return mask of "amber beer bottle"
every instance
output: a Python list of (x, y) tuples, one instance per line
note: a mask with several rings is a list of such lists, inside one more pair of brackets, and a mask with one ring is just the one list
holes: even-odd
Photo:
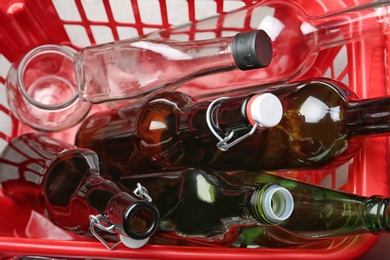
[(325, 78), (318, 78), (295, 83), (258, 88), (254, 95), (245, 95), (214, 100), (197, 101), (182, 93), (176, 92), (164, 93), (135, 106), (128, 106), (118, 110), (98, 113), (88, 118), (79, 129), (76, 139), (77, 146), (90, 148), (120, 166), (124, 175), (154, 170), (204, 166), (226, 171), (235, 170), (264, 170), (332, 167), (343, 163), (353, 157), (360, 146), (362, 137), (386, 133), (390, 130), (389, 97), (384, 97), (361, 100), (341, 82)]

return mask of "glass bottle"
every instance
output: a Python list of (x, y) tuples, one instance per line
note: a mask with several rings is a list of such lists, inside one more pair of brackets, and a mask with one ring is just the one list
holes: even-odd
[(185, 42), (138, 39), (126, 40), (87, 47), (77, 51), (66, 46), (60, 46), (51, 44), (38, 46), (30, 51), (10, 69), (6, 82), (8, 99), (12, 112), (24, 123), (38, 130), (54, 131), (68, 128), (80, 122), (88, 113), (91, 103), (95, 104), (114, 100), (133, 99), (161, 90), (172, 88), (176, 85), (191, 78), (222, 71), (230, 71), (236, 69), (249, 70), (268, 66), (272, 57), (271, 38), (260, 29), (231, 36), (201, 41), (189, 41)]
[(294, 200), (288, 190), (272, 183), (259, 183), (255, 185), (249, 184), (244, 185), (237, 179), (227, 174), (209, 169), (190, 168), (180, 171), (128, 176), (119, 180), (124, 187), (132, 187), (138, 182), (142, 183), (149, 192), (161, 215), (158, 233), (172, 232), (183, 238), (202, 242), (228, 246), (237, 239), (240, 228), (244, 226), (265, 226), (276, 225), (288, 219), (294, 209)]
[[(273, 248), (321, 248), (326, 249), (338, 243), (347, 236), (369, 233), (380, 234), (390, 232), (390, 218), (388, 213), (390, 209), (390, 198), (379, 196), (364, 196), (326, 188), (275, 175), (271, 172), (239, 172), (229, 176), (229, 181), (249, 185), (254, 185), (264, 183), (272, 183), (285, 188), (291, 193), (294, 200), (294, 209), (290, 217), (276, 225), (266, 226), (262, 225), (243, 226), (237, 230), (237, 240), (230, 246), (252, 248), (256, 247)], [(162, 213), (164, 211), (162, 205), (174, 204), (177, 198), (170, 195), (174, 192), (166, 181), (150, 184), (146, 178), (153, 179), (150, 174), (142, 177), (134, 176), (124, 177), (122, 181), (125, 185), (127, 181), (143, 180), (150, 193)], [(169, 245), (204, 245), (212, 246), (215, 242), (202, 241), (189, 237), (181, 236), (173, 232), (156, 233), (153, 239), (153, 243)]]
[(325, 49), (369, 38), (390, 33), (389, 1), (385, 0), (372, 1), (340, 10), (327, 12), (317, 16), (312, 16), (297, 3), (291, 1), (265, 0), (250, 4), (242, 8), (191, 23), (154, 32), (146, 37), (152, 39), (157, 38), (170, 40), (207, 39), (222, 35), (227, 36), (240, 32), (256, 29), (262, 29), (271, 37), (273, 49), (273, 57), (269, 66), (261, 70), (243, 72), (237, 71), (199, 78), (192, 80), (187, 85), (186, 92), (195, 97), (206, 95), (223, 95), (224, 92), (232, 90), (232, 83), (239, 82), (241, 90), (251, 86), (255, 83), (262, 84), (293, 80), (304, 74), (313, 64), (319, 52)]
[[(147, 101), (123, 107), (123, 109), (100, 112), (88, 117), (80, 127), (77, 133), (75, 142), (77, 146), (92, 149), (104, 158), (114, 163), (124, 174), (129, 173), (133, 174), (159, 171), (163, 169), (180, 169), (195, 165), (208, 165), (214, 155), (226, 155), (216, 148), (217, 141), (207, 123), (207, 110), (211, 102), (198, 103), (185, 94), (178, 92), (166, 92), (157, 95)], [(239, 110), (233, 113), (235, 117), (230, 116), (233, 120), (226, 123), (226, 127), (235, 127), (233, 135), (238, 137), (226, 146), (240, 146), (240, 139), (248, 140), (247, 136), (278, 124), (282, 117), (282, 104), (276, 96), (269, 93), (265, 93), (261, 95), (256, 95), (252, 98), (255, 108), (249, 113), (251, 120)], [(247, 99), (251, 99), (252, 95), (243, 97), (236, 103), (245, 104)], [(239, 147), (234, 151), (242, 151)]]
[[(367, 233), (379, 234), (390, 232), (390, 220), (388, 212), (390, 211), (390, 199), (386, 197), (373, 195), (368, 197), (326, 188), (271, 174), (261, 174), (253, 172), (241, 172), (234, 175), (243, 183), (250, 184), (268, 182), (276, 183), (290, 191), (294, 198), (294, 211), (288, 219), (279, 225), (279, 227), (295, 234), (309, 238), (313, 238), (313, 242), (320, 238), (326, 238)], [(254, 229), (244, 228), (242, 232), (246, 240), (241, 243), (247, 245), (255, 244), (259, 244), (262, 239)]]
[[(389, 133), (390, 127), (390, 119), (389, 115), (390, 97), (382, 97), (367, 99), (360, 99), (341, 82), (325, 78), (317, 78), (294, 83), (264, 87), (252, 95), (241, 95), (234, 97), (205, 100), (198, 102), (185, 94), (177, 92), (163, 93), (135, 106), (125, 106), (121, 109), (97, 113), (86, 119), (76, 135), (76, 142), (79, 147), (89, 148), (116, 164), (121, 170), (123, 175), (150, 172), (160, 169), (170, 169), (205, 166), (226, 171), (240, 170), (257, 171), (261, 170), (318, 168), (335, 167), (352, 158), (359, 149), (363, 137)], [(275, 102), (264, 102), (259, 105), (253, 101), (271, 93), (279, 99), (280, 105)], [(275, 126), (261, 127), (264, 117), (267, 124), (272, 122)]]
[(101, 163), (96, 153), (87, 149), (80, 149), (68, 144), (41, 134), (25, 134), (12, 140), (4, 150), (0, 158), (0, 169), (1, 183), (4, 194), (25, 205), (29, 205), (45, 215), (56, 225), (66, 230), (82, 234), (90, 232), (108, 248), (113, 249), (118, 243), (112, 246), (107, 243), (101, 236), (102, 232), (94, 229), (101, 229), (106, 232), (117, 234), (122, 243), (131, 248), (137, 248), (143, 246), (155, 231), (158, 225), (159, 215), (157, 208), (137, 191), (138, 196), (134, 196), (120, 188), (110, 179), (115, 178), (106, 173), (115, 174), (112, 167)]
[(11, 111), (16, 118), (33, 129), (51, 132), (66, 129), (77, 124), (83, 120), (89, 112), (91, 108), (91, 104), (87, 102), (82, 102), (78, 97), (78, 90), (75, 84), (75, 79), (72, 56), (76, 51), (72, 49), (54, 45), (44, 45), (32, 50), (20, 62), (16, 61), (11, 67), (8, 72), (5, 84), (6, 86), (7, 100)]
[(273, 52), (269, 36), (263, 30), (251, 30), (253, 31), (240, 33), (230, 37), (224, 37), (200, 41), (188, 41), (184, 42), (174, 41), (162, 41), (142, 39), (122, 41), (109, 44), (87, 47), (79, 51), (74, 58), (75, 69), (80, 98), (94, 104), (112, 100), (130, 99), (140, 97), (160, 89), (165, 91), (191, 78), (222, 71), (228, 71), (236, 69), (247, 70), (262, 68), (270, 64)]

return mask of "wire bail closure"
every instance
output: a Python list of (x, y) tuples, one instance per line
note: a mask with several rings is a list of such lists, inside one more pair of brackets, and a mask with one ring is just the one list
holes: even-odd
[[(102, 214), (97, 214), (99, 215), (91, 215), (89, 216), (90, 220), (90, 230), (93, 236), (103, 244), (107, 249), (112, 250), (122, 243), (123, 242), (119, 241), (111, 245), (100, 235), (98, 233), (95, 228), (97, 228), (106, 232), (114, 234), (118, 232), (116, 230), (116, 226), (109, 223), (111, 223), (108, 217)], [(149, 194), (147, 189), (139, 183), (137, 183), (137, 187), (133, 192), (136, 196), (146, 200), (149, 202), (152, 202), (152, 199)]]
[[(220, 102), (226, 99), (228, 99), (228, 97), (220, 97), (211, 102), (208, 107), (206, 113), (206, 122), (210, 130), (213, 134), (219, 141), (216, 145), (218, 149), (222, 151), (226, 151), (230, 148), (235, 145), (254, 134), (256, 130), (260, 125), (259, 123), (255, 121), (255, 123), (249, 132), (241, 136), (236, 139), (231, 141), (231, 140), (234, 136), (235, 135), (235, 131), (233, 130), (227, 133), (228, 134), (224, 137), (220, 136), (215, 128), (215, 124), (212, 115), (215, 108)], [(230, 140), (231, 142), (229, 143)]]
[(136, 196), (146, 200), (149, 202), (152, 202), (152, 199), (149, 194), (147, 189), (139, 183), (137, 183), (137, 187), (133, 192)]
[(111, 233), (116, 233), (115, 229), (115, 225), (107, 225), (109, 222), (108, 218), (101, 214), (97, 214), (99, 215), (90, 215), (90, 230), (93, 236), (101, 242), (107, 249), (112, 250), (122, 243), (123, 242), (119, 241), (111, 245), (103, 238), (99, 235), (95, 229), (96, 228), (97, 228), (106, 232)]

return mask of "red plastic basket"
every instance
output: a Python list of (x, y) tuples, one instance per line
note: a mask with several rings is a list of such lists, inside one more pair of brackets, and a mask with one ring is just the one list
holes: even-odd
[[(5, 78), (11, 63), (35, 46), (47, 43), (70, 44), (76, 47), (84, 47), (92, 44), (139, 36), (171, 25), (194, 21), (215, 14), (252, 4), (252, 0), (109, 0), (40, 0), (1, 0), (0, 6), (0, 152), (13, 137), (33, 130), (19, 123), (11, 114), (5, 98)], [(285, 259), (334, 258), (344, 259), (357, 257), (371, 248), (379, 237), (369, 234), (332, 239), (331, 245), (324, 248), (254, 249), (149, 245), (137, 250), (132, 250), (122, 246), (112, 251), (107, 250), (100, 242), (71, 235), (55, 227), (43, 217), (26, 208), (22, 208), (12, 200), (3, 196), (0, 189), (0, 257), (35, 255), (66, 258), (145, 259), (198, 259), (202, 257), (209, 259), (225, 259), (229, 257), (250, 259), (261, 258)], [(346, 82), (361, 98), (379, 96), (388, 94), (386, 58), (388, 51), (385, 37), (380, 37), (322, 51), (319, 55), (313, 68), (303, 77), (307, 78), (322, 75)], [(315, 184), (367, 196), (372, 195), (388, 195), (387, 162), (389, 155), (389, 143), (387, 137), (375, 137), (366, 140), (360, 153), (347, 163), (334, 170), (297, 172), (285, 172), (280, 174)], [(290, 0), (297, 2), (313, 14), (318, 14), (335, 9), (339, 9), (365, 2), (361, 0), (318, 0), (314, 1)], [(76, 128), (52, 134), (55, 137), (72, 143)], [(211, 28), (207, 30), (211, 37), (222, 35), (220, 31), (215, 31)], [(197, 38), (191, 34), (188, 39)], [(93, 109), (105, 109), (100, 106)]]

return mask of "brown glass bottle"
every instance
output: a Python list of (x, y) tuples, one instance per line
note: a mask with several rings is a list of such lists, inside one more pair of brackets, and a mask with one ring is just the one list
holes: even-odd
[(114, 168), (108, 164), (102, 163), (97, 154), (89, 149), (80, 149), (74, 146), (41, 134), (25, 134), (14, 139), (7, 145), (0, 157), (0, 179), (4, 194), (14, 199), (19, 203), (32, 207), (46, 216), (56, 225), (66, 230), (82, 234), (94, 232), (91, 228), (91, 218), (97, 223), (111, 228), (109, 233), (115, 233), (127, 247), (139, 247), (144, 245), (156, 230), (159, 218), (158, 210), (152, 203), (127, 192), (112, 181)]
[[(226, 151), (219, 150), (216, 146), (218, 139), (214, 136), (206, 122), (206, 113), (212, 100), (198, 102), (183, 93), (175, 92), (164, 93), (135, 106), (128, 106), (118, 110), (99, 113), (88, 118), (81, 127), (76, 138), (77, 146), (90, 148), (120, 166), (124, 175), (161, 169), (171, 169), (192, 166), (207, 166), (222, 170), (264, 170), (332, 167), (345, 162), (357, 152), (362, 138), (368, 135), (387, 133), (390, 129), (389, 112), (390, 99), (387, 97), (361, 100), (342, 83), (327, 78), (319, 78), (291, 84), (277, 85), (257, 90), (255, 94), (272, 93), (280, 99), (283, 109), (283, 115), (279, 124), (274, 127), (256, 129), (255, 133), (240, 142)], [(234, 130), (235, 139), (249, 132), (253, 127), (248, 115), (248, 102), (253, 95), (225, 98), (214, 106), (209, 117), (213, 127), (219, 135), (226, 136)], [(263, 108), (265, 113), (273, 113), (273, 109)]]

